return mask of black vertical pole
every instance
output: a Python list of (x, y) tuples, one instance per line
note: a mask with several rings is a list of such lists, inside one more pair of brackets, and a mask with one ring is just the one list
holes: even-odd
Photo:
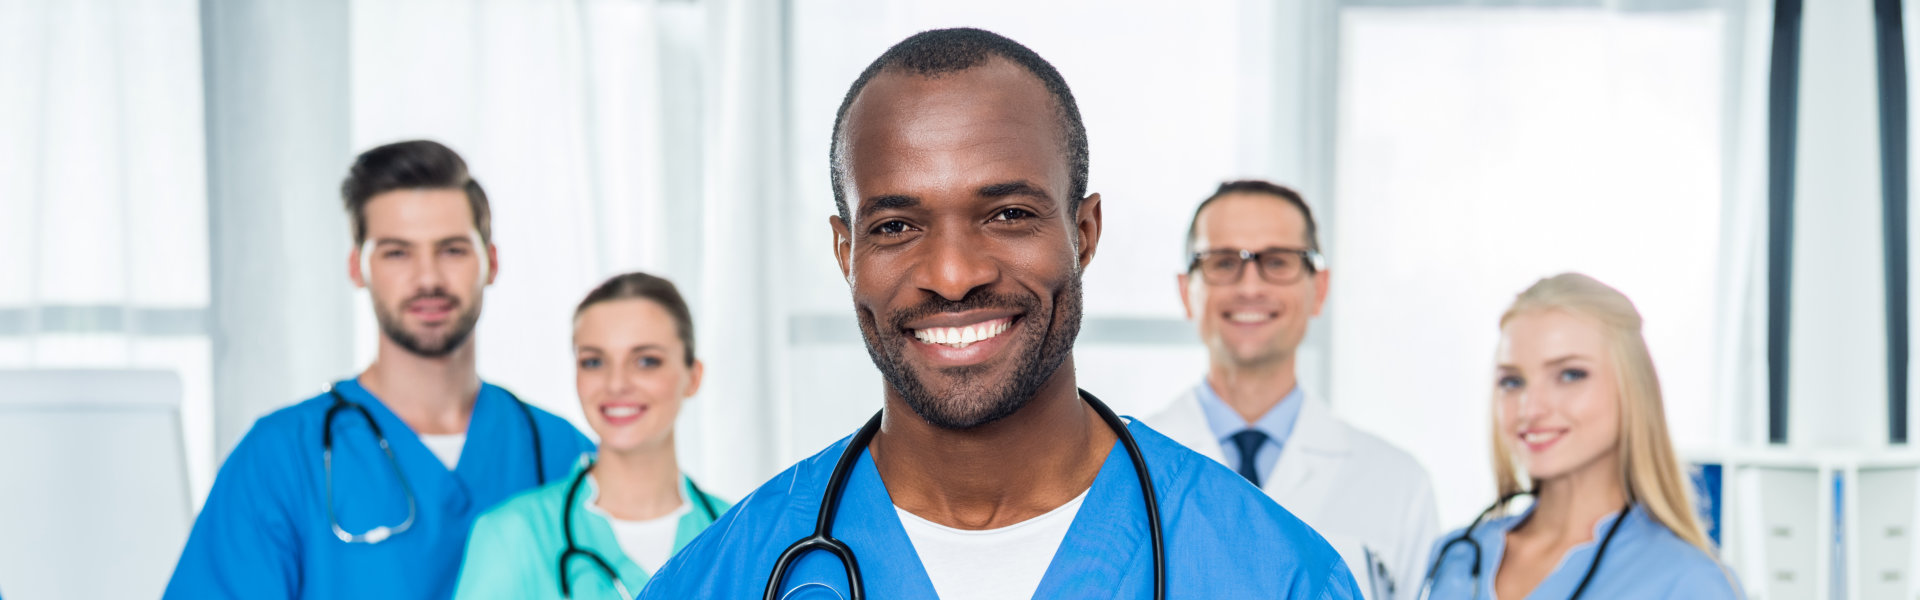
[(1789, 340), (1791, 308), (1794, 193), (1797, 133), (1797, 106), (1802, 0), (1776, 0), (1775, 5), (1769, 80), (1769, 122), (1768, 191), (1769, 205), (1768, 282), (1768, 439), (1771, 444), (1787, 443), (1788, 425)]
[(1880, 126), (1887, 345), (1889, 443), (1901, 444), (1907, 443), (1909, 330), (1908, 273), (1908, 121), (1907, 72), (1905, 60), (1902, 0), (1875, 0), (1875, 10)]

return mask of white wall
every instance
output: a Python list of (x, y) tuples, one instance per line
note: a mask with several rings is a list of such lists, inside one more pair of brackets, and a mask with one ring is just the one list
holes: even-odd
[(1723, 189), (1723, 73), (1733, 62), (1724, 53), (1727, 14), (1716, 11), (1620, 13), (1605, 10), (1350, 9), (1344, 14), (1337, 203), (1341, 212), (1333, 254), (1333, 403), (1336, 412), (1414, 453), (1434, 477), (1444, 523), (1464, 521), (1493, 499), (1488, 432), (1498, 318), (1517, 293), (1541, 278), (1566, 271), (1585, 272), (1627, 293), (1645, 317), (1644, 332), (1660, 373), (1671, 433), (1681, 447), (1724, 444), (1713, 424), (1721, 402), (1733, 402), (1715, 388), (1715, 344)]

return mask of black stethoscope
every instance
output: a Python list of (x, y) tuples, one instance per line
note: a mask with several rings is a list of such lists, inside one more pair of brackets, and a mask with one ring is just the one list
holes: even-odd
[[(629, 591), (609, 562), (599, 554), (576, 545), (572, 529), (573, 511), (577, 492), (593, 467), (593, 463), (589, 463), (574, 478), (568, 489), (565, 499), (562, 524), (566, 546), (559, 558), (559, 584), (563, 598), (572, 598), (569, 572), (570, 559), (577, 556), (586, 558), (605, 573), (621, 598), (634, 598), (635, 594)], [(687, 485), (691, 494), (699, 503), (709, 522), (716, 521), (718, 514), (707, 495), (688, 477)]]
[[(780, 555), (772, 572), (763, 596), (765, 600), (778, 600), (780, 587), (791, 565), (809, 550), (821, 550), (832, 554), (842, 562), (849, 584), (850, 600), (864, 600), (864, 585), (853, 553), (848, 544), (830, 535), (843, 490), (852, 470), (880, 427), (884, 410), (877, 413), (858, 431), (842, 454), (830, 476), (818, 513), (814, 532), (791, 545)], [(1163, 600), (1165, 596), (1165, 558), (1161, 525), (1150, 475), (1145, 459), (1123, 421), (1105, 405), (1090, 393), (1080, 390), (1079, 395), (1101, 418), (1116, 435), (1128, 453), (1142, 489), (1147, 518), (1151, 525), (1150, 534), (1154, 573), (1154, 600)]]
[[(333, 387), (329, 387), (328, 392), (333, 400), (325, 415), (323, 422), (323, 467), (325, 474), (326, 513), (332, 531), (342, 542), (376, 544), (410, 529), (417, 515), (417, 502), (413, 491), (387, 439), (371, 414), (362, 404), (348, 400)], [(408, 517), (396, 526), (378, 526), (363, 533), (353, 534), (341, 527), (335, 515), (333, 499), (333, 473), (332, 462), (333, 442), (331, 427), (335, 415), (344, 409), (352, 409), (364, 418), (393, 469), (402, 489), (408, 507)], [(546, 483), (546, 479), (540, 433), (530, 407), (511, 392), (502, 389), (520, 409), (526, 421), (531, 437), (537, 479), (536, 486)]]
[[(1472, 581), (1473, 597), (1477, 598), (1481, 591), (1481, 571), (1482, 547), (1472, 536), (1475, 529), (1483, 523), (1495, 509), (1501, 507), (1521, 495), (1533, 495), (1532, 491), (1524, 490), (1508, 494), (1482, 512), (1460, 535), (1448, 540), (1441, 546), (1423, 583), (1420, 598), (1429, 598), (1439, 569), (1451, 547), (1457, 543), (1466, 543), (1473, 551), (1473, 560), (1470, 566)], [(1605, 533), (1589, 566), (1569, 600), (1579, 600), (1592, 580), (1615, 534), (1633, 509), (1630, 501)]]

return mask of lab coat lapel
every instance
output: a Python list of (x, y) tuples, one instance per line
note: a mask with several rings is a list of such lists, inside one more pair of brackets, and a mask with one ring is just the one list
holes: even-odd
[(1196, 395), (1190, 388), (1165, 409), (1151, 424), (1152, 428), (1181, 444), (1221, 464), (1225, 464), (1225, 458), (1222, 453), (1220, 440), (1214, 435)]
[(1138, 568), (1142, 557), (1150, 557), (1151, 544), (1139, 483), (1130, 458), (1122, 445), (1117, 442), (1112, 448), (1034, 595), (1035, 598), (1129, 597), (1138, 596), (1141, 586), (1150, 583), (1153, 575), (1150, 560), (1144, 568)]
[(1315, 396), (1302, 394), (1304, 404), (1274, 468), (1262, 486), (1264, 491), (1295, 515), (1319, 514), (1328, 498), (1320, 489), (1339, 467), (1339, 463), (1350, 451), (1350, 442), (1345, 426), (1332, 418), (1328, 408)]
[[(869, 453), (863, 452), (847, 482), (831, 533), (852, 549), (868, 594), (873, 597), (936, 598), (937, 594), (905, 531)], [(790, 593), (800, 586), (815, 582), (823, 583), (836, 590), (848, 590), (843, 565), (828, 552), (814, 550), (798, 560), (782, 587)], [(811, 524), (819, 506), (815, 503), (802, 503), (807, 507), (804, 520)], [(822, 470), (819, 476), (828, 477), (828, 471)]]

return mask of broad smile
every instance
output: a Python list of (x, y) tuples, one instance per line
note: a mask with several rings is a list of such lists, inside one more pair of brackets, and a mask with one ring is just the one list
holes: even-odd
[(1518, 437), (1521, 442), (1530, 452), (1537, 453), (1546, 449), (1564, 437), (1568, 430), (1563, 428), (1557, 429), (1546, 429), (1530, 429), (1520, 432)]
[(1222, 318), (1229, 323), (1240, 324), (1262, 324), (1278, 319), (1279, 312), (1254, 310), (1235, 310), (1222, 313)]
[(990, 320), (959, 327), (933, 327), (910, 330), (915, 338), (924, 343), (944, 345), (955, 348), (964, 348), (976, 343), (995, 337), (1006, 331), (1012, 323), (1013, 319), (1009, 317)]
[(639, 403), (610, 403), (601, 404), (598, 411), (603, 420), (609, 425), (617, 427), (627, 425), (637, 421), (649, 411), (649, 405)]
[(1007, 334), (1022, 316), (1005, 314), (989, 315), (962, 315), (944, 315), (909, 324), (905, 332), (916, 341), (909, 345), (919, 351), (937, 366), (967, 366), (983, 362), (1006, 345)]

